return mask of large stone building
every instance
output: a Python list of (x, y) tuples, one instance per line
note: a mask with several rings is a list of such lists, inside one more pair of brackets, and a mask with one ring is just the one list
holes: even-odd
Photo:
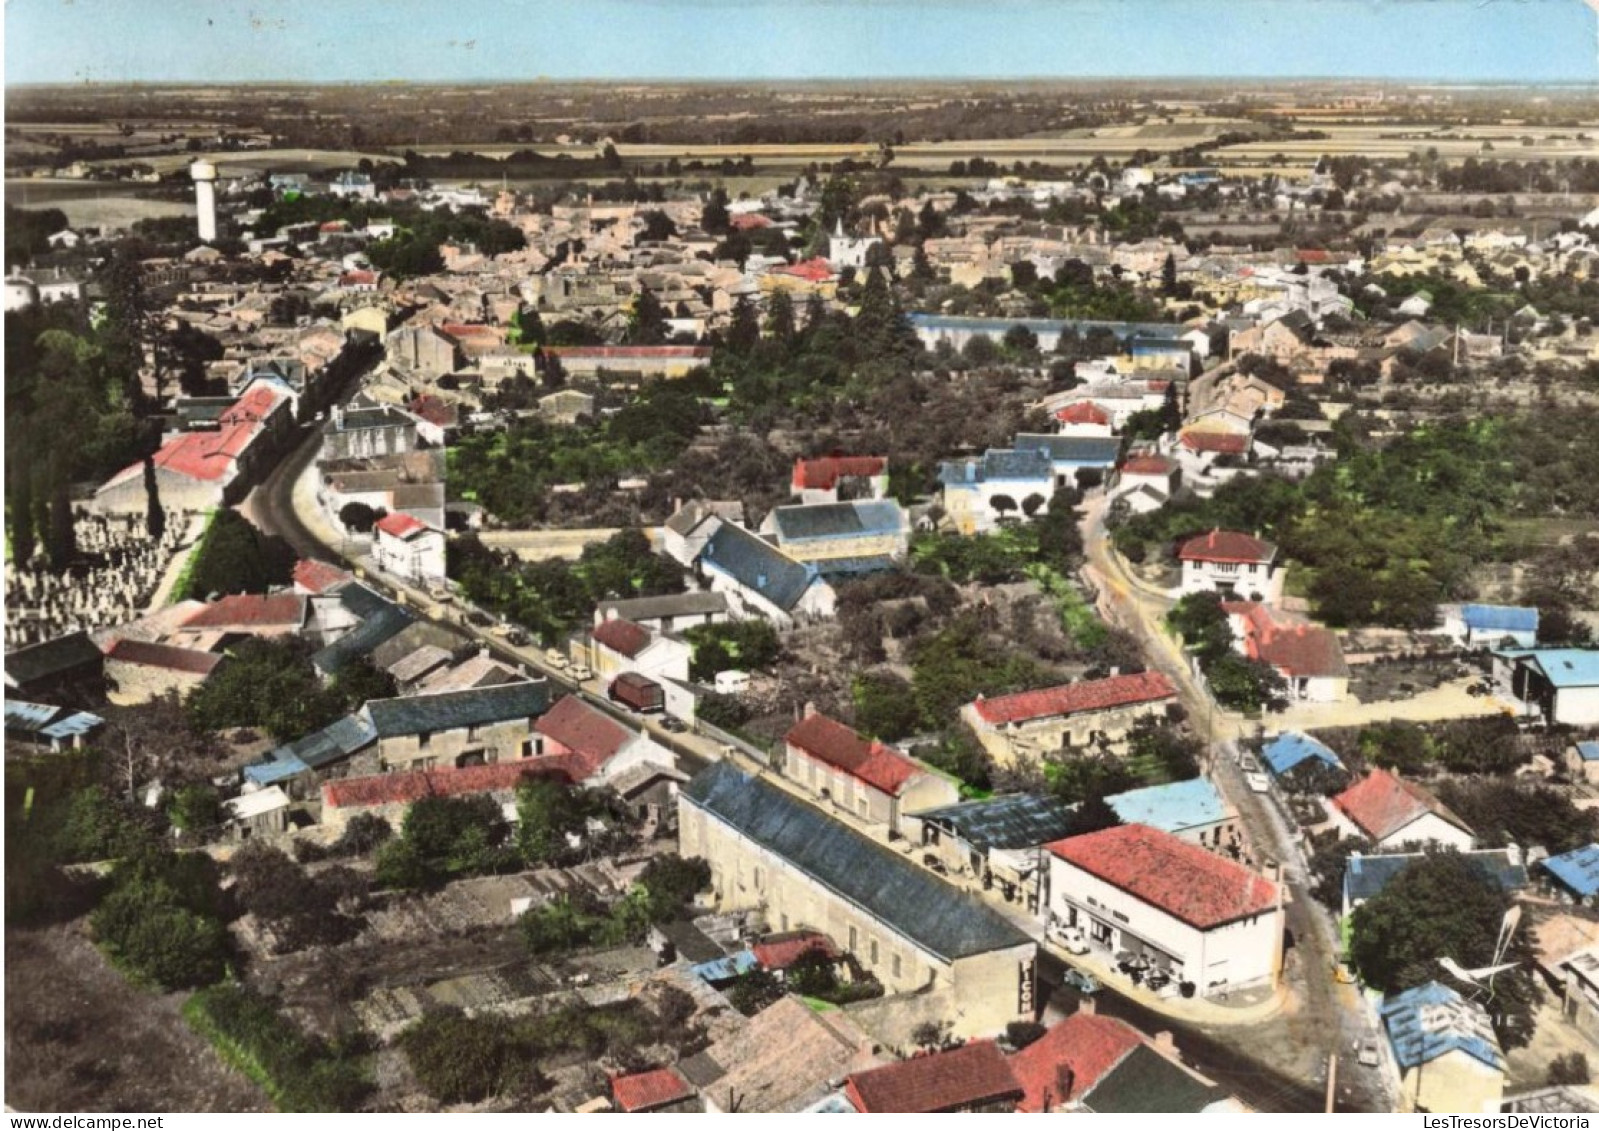
[(1161, 672), (1146, 672), (1010, 694), (989, 699), (981, 697), (962, 708), (962, 718), (971, 727), (986, 750), (1002, 762), (1038, 757), (1063, 748), (1083, 747), (1099, 741), (1119, 742), (1140, 718), (1162, 715), (1168, 706), (1176, 702), (1176, 690)]
[(972, 895), (956, 889), (888, 847), (850, 829), (777, 786), (743, 772), (730, 763), (718, 761), (699, 773), (679, 794), (680, 852), (708, 860), (718, 910), (764, 909), (769, 924), (783, 931), (808, 926), (831, 936), (883, 984), (888, 995), (937, 995), (957, 1035), (993, 1034), (1013, 1020), (1033, 1020), (1036, 945), (1030, 937)]
[(898, 751), (863, 736), (808, 706), (806, 714), (785, 736), (783, 773), (815, 798), (847, 812), (859, 820), (886, 827), (895, 834), (903, 833), (901, 818), (908, 813), (958, 802), (960, 790), (952, 780), (929, 770)]
[(549, 684), (544, 681), (527, 681), (432, 695), (369, 701), (361, 711), (377, 734), (380, 764), (386, 769), (424, 770), (442, 767), (461, 767), (531, 758), (537, 753), (533, 724), (549, 707)]

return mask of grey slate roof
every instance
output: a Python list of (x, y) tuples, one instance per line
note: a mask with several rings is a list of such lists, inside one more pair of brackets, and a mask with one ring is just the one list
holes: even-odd
[(709, 814), (930, 953), (951, 960), (1029, 944), (1032, 939), (975, 897), (947, 884), (891, 850), (859, 834), (779, 788), (746, 774), (727, 762), (717, 762), (698, 773), (680, 793), (692, 805)]
[(725, 594), (710, 592), (691, 592), (671, 595), (602, 601), (597, 607), (603, 617), (614, 611), (617, 616), (636, 622), (671, 617), (695, 615), (716, 615), (728, 613), (728, 606)]
[(1215, 1085), (1207, 1085), (1142, 1042), (1129, 1053), (1082, 1098), (1083, 1107), (1095, 1113), (1198, 1113), (1213, 1104), (1227, 1099), (1227, 1093)]
[(4, 663), (6, 682), (9, 686), (24, 686), (33, 682), (70, 672), (77, 668), (103, 664), (104, 655), (85, 632), (80, 631), (25, 647), (5, 654)]
[(267, 760), (273, 762), (291, 762), (297, 760), (312, 769), (318, 769), (351, 755), (376, 741), (377, 734), (371, 723), (361, 715), (357, 714), (341, 718), (318, 731), (275, 749), (267, 755)]
[(368, 701), (363, 710), (379, 738), (459, 729), (542, 715), (549, 707), (549, 686), (547, 681), (524, 681), (439, 694)]
[(1053, 467), (1047, 453), (1033, 450), (989, 449), (980, 460), (966, 460), (940, 463), (939, 481), (946, 486), (957, 486), (992, 481), (1030, 481), (1049, 480), (1053, 474)]
[(896, 502), (884, 500), (783, 506), (774, 509), (773, 518), (780, 541), (855, 537), (869, 535), (895, 534), (905, 527), (904, 513)]
[(383, 643), (400, 633), (415, 620), (414, 614), (358, 583), (345, 585), (336, 593), (343, 607), (362, 619), (359, 625), (312, 656), (313, 665), (322, 673), (335, 674), (354, 659), (369, 655)]
[(707, 568), (715, 569), (761, 595), (785, 612), (795, 606), (818, 576), (815, 570), (795, 560), (755, 535), (733, 524), (724, 524), (708, 539), (699, 559)]
[(1052, 462), (1109, 467), (1114, 465), (1118, 457), (1121, 441), (1115, 437), (1032, 434), (1018, 434), (1013, 445), (1017, 451), (1041, 451), (1046, 453)]
[(1035, 847), (1061, 839), (1068, 835), (1072, 809), (1054, 798), (1029, 794), (1015, 794), (988, 799), (963, 802), (909, 815), (954, 831), (964, 841), (983, 852), (991, 848), (1016, 849)]

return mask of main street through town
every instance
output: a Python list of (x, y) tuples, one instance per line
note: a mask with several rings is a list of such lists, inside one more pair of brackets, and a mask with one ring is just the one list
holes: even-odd
[[(1393, 1111), (1380, 1071), (1357, 1064), (1355, 1050), (1378, 1035), (1355, 987), (1335, 979), (1338, 950), (1333, 917), (1310, 896), (1308, 867), (1289, 823), (1271, 796), (1251, 790), (1239, 765), (1239, 738), (1252, 732), (1252, 724), (1221, 710), (1161, 622), (1173, 601), (1131, 574), (1113, 548), (1104, 523), (1106, 500), (1089, 502), (1083, 524), (1088, 578), (1097, 590), (1100, 615), (1136, 638), (1149, 665), (1171, 678), (1190, 722), (1208, 742), (1207, 774), (1240, 817), (1254, 866), (1268, 870), (1278, 868), (1288, 892), (1286, 919), (1289, 942), (1285, 956), (1283, 1008), (1263, 1021), (1233, 1026), (1191, 1027), (1177, 1042), (1224, 1080), (1230, 1062), (1253, 1073), (1282, 1074), (1282, 1086), (1260, 1096), (1293, 1096), (1296, 1105), (1306, 1099), (1296, 1081), (1325, 1080), (1330, 1058), (1337, 1056), (1337, 1105), (1340, 1110)], [(1319, 1096), (1312, 1110), (1321, 1110), (1324, 1101)]]

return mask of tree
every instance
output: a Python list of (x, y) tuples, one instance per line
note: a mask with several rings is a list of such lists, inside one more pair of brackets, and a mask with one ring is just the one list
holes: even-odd
[(290, 583), (296, 554), (282, 538), (266, 535), (235, 510), (226, 507), (213, 514), (200, 544), (195, 550), (184, 596), (206, 598), (212, 595), (250, 592), (261, 593)]
[(1021, 501), (1021, 508), (1026, 517), (1032, 518), (1046, 503), (1045, 497), (1033, 491)]
[(730, 214), (727, 206), (728, 198), (726, 190), (719, 186), (712, 191), (702, 212), (701, 225), (708, 234), (721, 235), (728, 230), (730, 222)]
[(885, 672), (869, 672), (856, 677), (853, 686), (855, 709), (855, 724), (860, 731), (886, 742), (894, 742), (915, 733), (918, 727), (920, 715), (914, 689), (910, 683), (897, 675)]
[(51, 569), (60, 574), (78, 555), (73, 514), (66, 484), (62, 481), (54, 489), (50, 497), (48, 514), (49, 518), (46, 543)]
[(711, 882), (710, 864), (698, 857), (683, 858), (671, 852), (651, 859), (636, 882), (647, 894), (649, 915), (652, 922), (662, 922), (678, 917), (698, 893), (708, 888)]
[(207, 783), (198, 783), (183, 786), (174, 791), (172, 798), (168, 805), (168, 816), (175, 830), (204, 839), (221, 825), (223, 817), (221, 798), (216, 788)]
[(1249, 712), (1280, 710), (1287, 705), (1287, 683), (1276, 670), (1264, 661), (1248, 659), (1230, 652), (1212, 663), (1205, 673), (1211, 690), (1220, 705), (1228, 709)]
[[(1440, 958), (1449, 957), (1467, 970), (1494, 963), (1503, 918), (1512, 901), (1500, 887), (1457, 851), (1431, 853), (1401, 872), (1385, 889), (1353, 911), (1350, 960), (1363, 981), (1388, 995), (1441, 978)], [(1530, 1041), (1537, 988), (1524, 968), (1496, 975), (1491, 1010), (1502, 1046), (1510, 1050)], [(1524, 935), (1515, 936), (1504, 960), (1529, 963), (1532, 957)]]
[(726, 992), (729, 1001), (743, 1016), (753, 1016), (782, 999), (785, 993), (784, 986), (772, 972), (759, 967), (755, 967), (738, 976)]
[(1119, 826), (1123, 823), (1117, 813), (1106, 801), (1102, 795), (1096, 793), (1089, 795), (1076, 805), (1067, 823), (1066, 837), (1079, 836)]
[(377, 519), (381, 517), (379, 511), (364, 502), (353, 501), (344, 505), (338, 512), (339, 522), (349, 531), (359, 534), (370, 534)]
[(1163, 295), (1172, 296), (1177, 293), (1177, 268), (1174, 253), (1168, 253), (1162, 265), (1161, 280), (1161, 288)]
[(778, 290), (772, 297), (769, 304), (766, 332), (769, 337), (786, 348), (792, 348), (797, 338), (798, 333), (795, 317), (795, 310), (791, 296), (784, 290)]
[(1018, 505), (1015, 499), (1009, 495), (1001, 493), (990, 497), (990, 507), (999, 514), (1001, 518), (1005, 518), (1009, 513), (1018, 510)]
[(14, 561), (24, 565), (31, 562), (37, 549), (34, 502), (32, 491), (33, 481), (31, 469), (23, 466), (7, 477), (10, 487), (7, 494), (7, 516), (9, 520), (10, 546)]
[(1046, 1027), (1035, 1021), (1012, 1021), (1007, 1024), (1005, 1031), (1005, 1043), (1013, 1050), (1020, 1051), (1043, 1037), (1047, 1031)]
[(760, 329), (755, 309), (746, 296), (741, 295), (736, 302), (731, 323), (727, 333), (727, 346), (735, 355), (744, 356), (751, 353), (760, 340)]
[(1549, 1063), (1547, 1071), (1547, 1083), (1552, 1086), (1587, 1085), (1592, 1077), (1589, 1064), (1584, 1052), (1573, 1052), (1554, 1057)]
[(400, 1035), (398, 1043), (418, 1083), (437, 1101), (447, 1104), (474, 1103), (506, 1094), (541, 1091), (549, 1085), (539, 1075), (536, 1065), (537, 1048), (520, 1030), (516, 1022), (501, 1014), (486, 1012), (470, 1017), (454, 1008), (431, 1011)]
[(191, 694), (184, 707), (190, 725), (197, 731), (214, 731), (234, 727), (264, 728), (278, 741), (291, 741), (323, 728), (345, 713), (346, 705), (334, 688), (324, 687), (310, 659), (311, 644), (294, 637), (281, 639), (249, 638), (233, 647), (205, 683)]
[(589, 812), (575, 787), (549, 777), (531, 777), (516, 788), (517, 817), (516, 844), (522, 859), (529, 866), (547, 865), (558, 862), (568, 851), (567, 836), (582, 833)]
[(641, 284), (630, 315), (626, 338), (628, 344), (643, 345), (658, 345), (664, 343), (670, 334), (665, 309), (649, 288)]
[(229, 956), (226, 930), (220, 918), (215, 863), (201, 853), (178, 854), (163, 846), (144, 849), (118, 864), (111, 874), (111, 890), (90, 919), (96, 939), (114, 963), (136, 981), (166, 990), (210, 985), (223, 977)]
[(147, 456), (144, 462), (143, 472), (146, 495), (146, 531), (150, 538), (158, 541), (163, 537), (166, 526), (166, 515), (159, 497), (156, 470), (153, 456)]

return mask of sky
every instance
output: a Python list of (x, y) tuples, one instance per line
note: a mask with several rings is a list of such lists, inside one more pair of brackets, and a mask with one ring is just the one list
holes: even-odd
[(8, 0), (5, 4), (5, 82), (322, 82), (580, 79), (703, 79), (1130, 77), (1350, 77), (1430, 80), (1599, 83), (1599, 44), (1595, 11), (1580, 0), (519, 0), (381, 0)]

